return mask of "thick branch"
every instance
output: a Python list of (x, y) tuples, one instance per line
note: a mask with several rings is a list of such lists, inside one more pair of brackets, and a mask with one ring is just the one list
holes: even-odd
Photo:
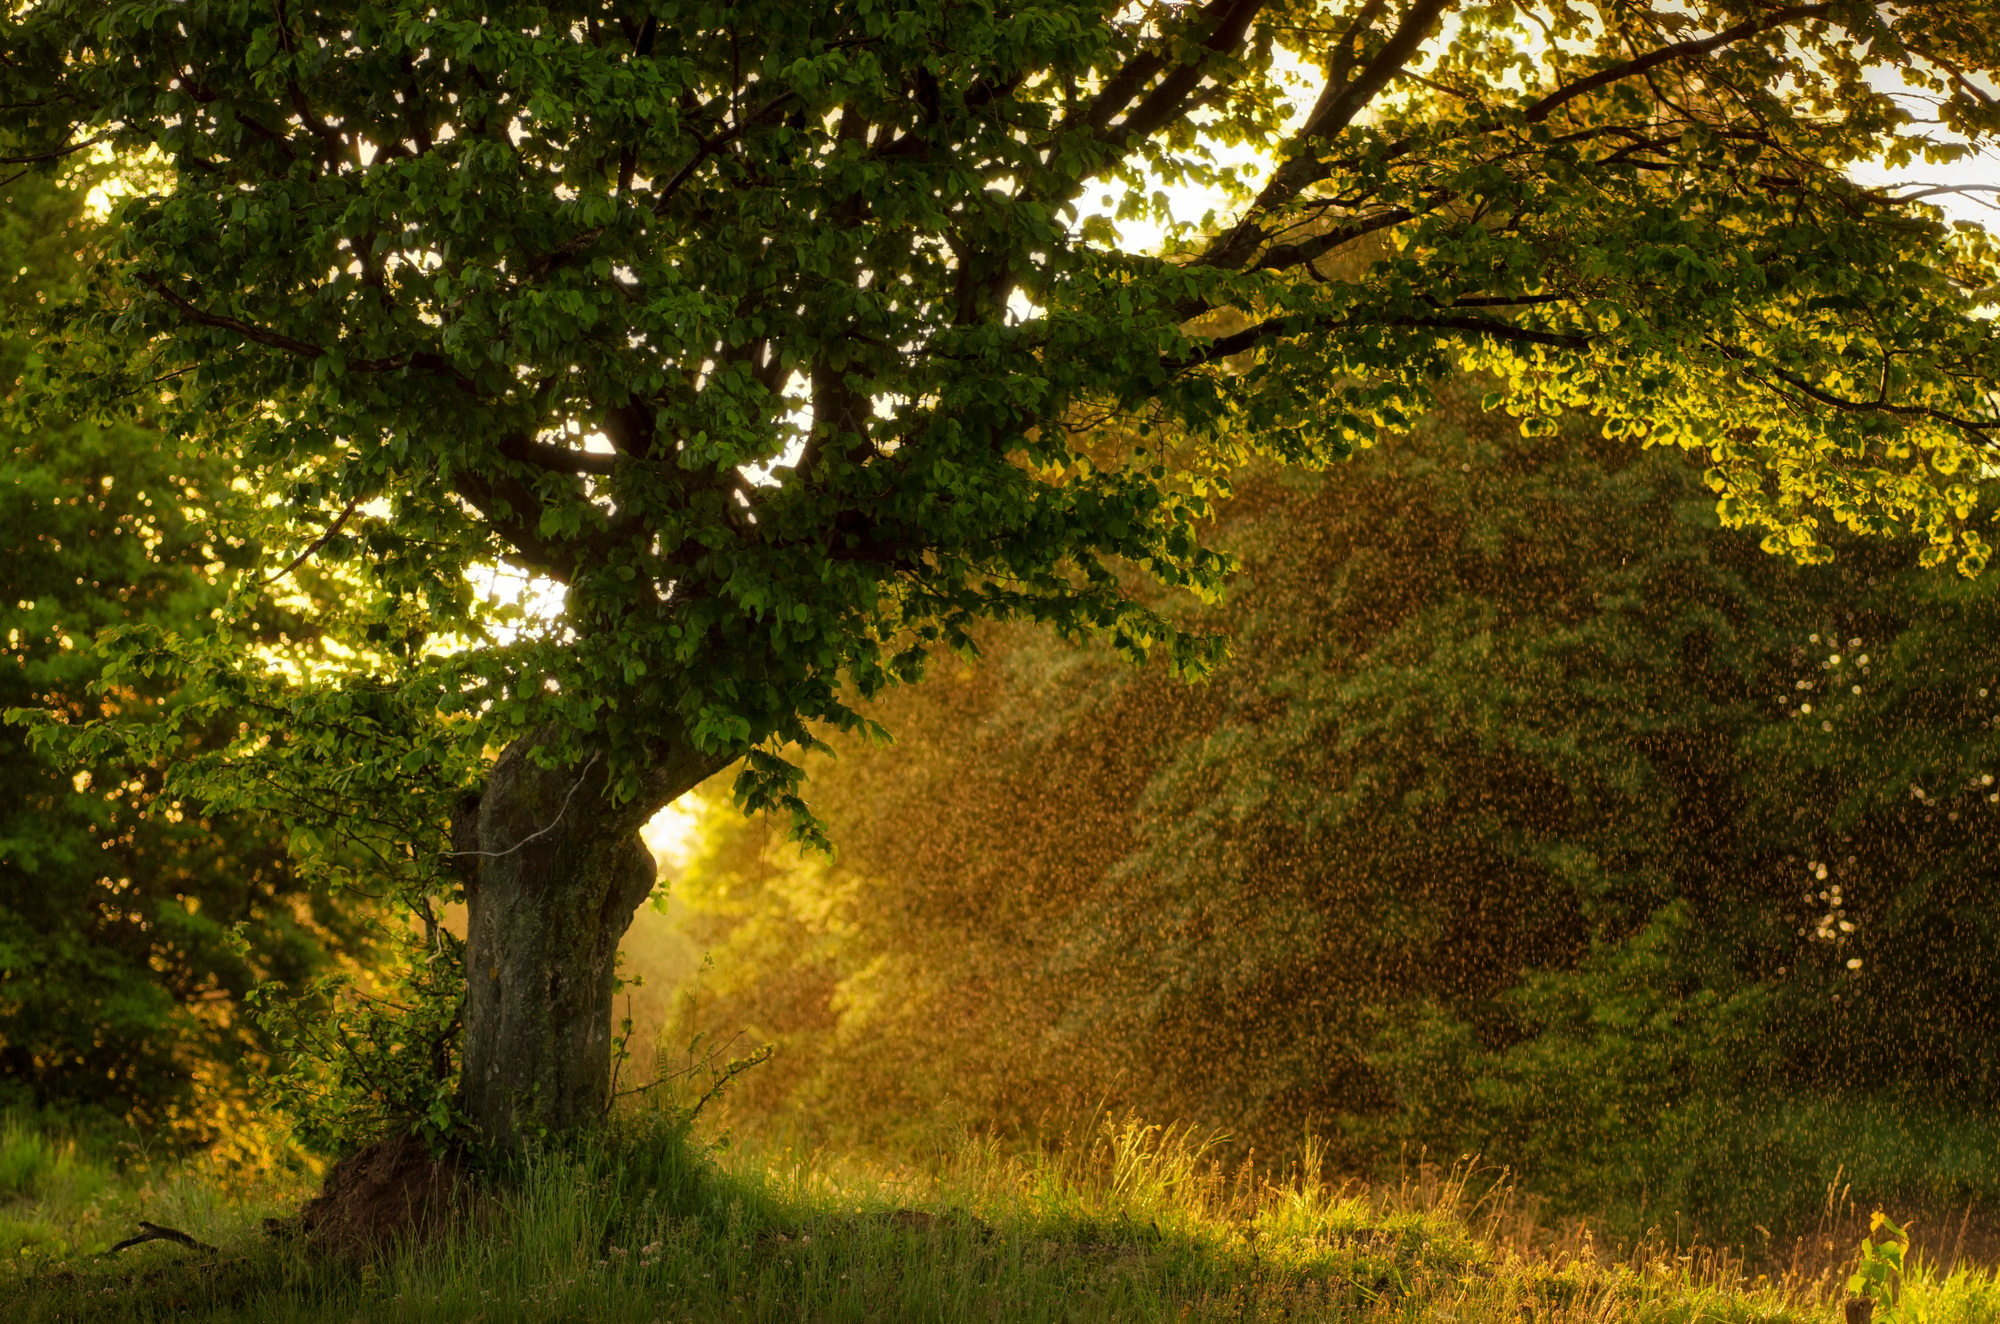
[(564, 547), (541, 537), (533, 514), (541, 505), (529, 488), (517, 480), (460, 468), (452, 474), (453, 491), (477, 510), (488, 525), (515, 550), (512, 558), (525, 568), (568, 585), (574, 577), (576, 556), (563, 556)]
[(572, 449), (517, 435), (504, 439), (500, 446), (501, 453), (509, 458), (552, 473), (608, 475), (615, 471), (619, 456)]
[(1118, 125), (1114, 139), (1122, 145), (1143, 139), (1186, 110), (1186, 101), (1202, 80), (1213, 57), (1231, 52), (1241, 43), (1252, 19), (1263, 7), (1267, 0), (1219, 0), (1209, 8), (1217, 13), (1215, 24), (1198, 49), (1199, 53), (1168, 74)]
[(1403, 67), (1416, 53), (1445, 9), (1449, 8), (1453, 0), (1416, 0), (1378, 54), (1351, 81), (1341, 85), (1331, 80), (1296, 141), (1324, 140), (1340, 133), (1401, 72)]
[(1369, 0), (1355, 16), (1333, 46), (1324, 71), (1328, 88), (1345, 85), (1359, 56), (1361, 39), (1371, 29), (1387, 7), (1387, 0)]
[[(1137, 54), (1121, 69), (1110, 77), (1080, 117), (1082, 126), (1101, 132), (1128, 107), (1154, 77), (1168, 66), (1163, 48), (1169, 44), (1162, 41)], [(1239, 35), (1265, 0), (1211, 0), (1202, 9), (1191, 26), (1196, 30), (1206, 27), (1210, 35), (1201, 44), (1212, 52), (1215, 37), (1240, 14)]]
[[(171, 290), (157, 276), (141, 272), (135, 278), (171, 305), (189, 321), (204, 326), (231, 331), (254, 343), (314, 359), (329, 353), (322, 347), (236, 318), (207, 312)], [(463, 389), (470, 384), (455, 372), (444, 357), (432, 352), (414, 350), (385, 358), (349, 361), (346, 365), (347, 371), (365, 373), (389, 372), (413, 368), (449, 377)]]
[(1607, 68), (1556, 91), (1528, 108), (1526, 118), (1529, 123), (1540, 122), (1572, 99), (1678, 59), (1703, 56), (1723, 47), (1756, 35), (1806, 19), (1825, 16), (1833, 8), (1828, 3), (1789, 7), (1758, 18), (1748, 20), (1713, 36), (1677, 43)]
[(1242, 221), (1218, 239), (1196, 264), (1234, 270), (1248, 262), (1264, 239), (1259, 218), (1291, 201), (1306, 187), (1326, 174), (1327, 169), (1308, 147), (1342, 132), (1413, 56), (1451, 0), (1416, 0), (1381, 50), (1352, 80), (1340, 85), (1330, 81), (1306, 123), (1293, 140), (1291, 158), (1275, 172)]
[(1359, 329), (1366, 327), (1389, 327), (1469, 333), (1501, 341), (1575, 350), (1587, 349), (1593, 341), (1588, 337), (1519, 327), (1485, 318), (1440, 316), (1436, 317), (1396, 317), (1347, 322), (1326, 318), (1310, 319), (1303, 323), (1293, 318), (1272, 318), (1233, 334), (1206, 341), (1194, 355), (1168, 362), (1170, 367), (1181, 368), (1211, 363), (1246, 351), (1265, 341), (1289, 335)]

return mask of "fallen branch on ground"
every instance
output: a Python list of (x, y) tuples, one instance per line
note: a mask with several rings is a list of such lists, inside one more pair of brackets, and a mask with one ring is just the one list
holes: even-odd
[(167, 1240), (197, 1251), (215, 1252), (217, 1248), (200, 1241), (179, 1230), (141, 1220), (137, 1224), (142, 1230), (140, 1234), (118, 1243), (102, 1254), (109, 1256), (134, 1246), (157, 1240)]

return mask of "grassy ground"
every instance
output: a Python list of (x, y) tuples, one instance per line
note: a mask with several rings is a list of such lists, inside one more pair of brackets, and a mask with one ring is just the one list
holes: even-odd
[(1925, 1235), (1949, 1255), (1963, 1227), (1967, 1250), (2000, 1262), (2000, 1116), (1968, 1108), (1938, 1106), (1921, 1098), (1817, 1098), (1792, 1096), (1742, 1102), (1688, 1099), (1582, 1162), (1565, 1163), (1561, 1155), (1527, 1153), (1531, 1186), (1558, 1210), (1588, 1214), (1598, 1225), (1630, 1238), (1658, 1225), (1687, 1238), (1776, 1249), (1821, 1222), (1829, 1189), (1859, 1206), (1860, 1219), (1847, 1219), (1843, 1235), (1864, 1226), (1871, 1207), (1893, 1208), (1918, 1219)]
[(84, 1261), (134, 1232), (141, 1218), (176, 1227), (200, 1227), (223, 1239), (242, 1242), (261, 1226), (261, 1219), (291, 1208), (306, 1191), (311, 1175), (227, 1179), (196, 1160), (158, 1157), (141, 1148), (110, 1142), (103, 1131), (79, 1129), (21, 1114), (0, 1114), (0, 1267), (0, 1274), (30, 1278), (44, 1271)]
[[(1425, 1172), (1391, 1189), (1326, 1186), (1310, 1156), (1284, 1181), (1220, 1169), (1188, 1135), (1116, 1124), (1050, 1152), (1020, 1156), (962, 1137), (903, 1167), (869, 1168), (808, 1155), (703, 1149), (659, 1118), (640, 1118), (592, 1149), (538, 1157), (509, 1195), (488, 1197), (461, 1233), (363, 1262), (331, 1262), (261, 1236), (258, 1221), (299, 1193), (281, 1182), (231, 1191), (192, 1174), (115, 1173), (84, 1144), (13, 1123), (0, 1126), (0, 1236), (10, 1264), (0, 1282), (9, 1320), (243, 1320), (333, 1324), (372, 1321), (842, 1321), (1435, 1320), (1466, 1324), (1821, 1322), (1838, 1318), (1832, 1262), (1759, 1281), (1726, 1258), (1658, 1247), (1612, 1261), (1578, 1229), (1556, 1238), (1529, 1225), (1504, 1192)], [(2000, 1281), (1987, 1272), (1915, 1273), (1906, 1298), (1924, 1324), (1985, 1324), (2000, 1317)], [(219, 1248), (212, 1254), (156, 1242), (107, 1258), (99, 1253), (141, 1218), (177, 1227)]]

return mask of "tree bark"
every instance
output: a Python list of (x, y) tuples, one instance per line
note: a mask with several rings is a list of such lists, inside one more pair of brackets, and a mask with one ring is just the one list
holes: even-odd
[(614, 806), (606, 793), (608, 770), (601, 758), (554, 769), (541, 768), (529, 753), (548, 738), (532, 734), (513, 743), (496, 762), (481, 796), (463, 809), (454, 827), (454, 848), (467, 876), (468, 931), (461, 1106), (488, 1142), (511, 1149), (533, 1135), (559, 1133), (599, 1123), (606, 1114), (610, 1084), (610, 1027), (616, 955), (620, 941), (656, 881), (655, 862), (637, 831), (654, 812), (726, 765), (676, 739), (666, 744), (637, 799)]

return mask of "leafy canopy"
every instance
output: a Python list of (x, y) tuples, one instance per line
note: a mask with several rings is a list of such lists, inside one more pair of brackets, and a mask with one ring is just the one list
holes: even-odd
[[(1209, 3), (578, 0), (574, 3), (275, 3), (29, 0), (0, 36), (0, 100), (16, 163), (50, 163), (100, 143), (156, 172), (118, 207), (123, 232), (92, 304), (54, 322), (65, 389), (94, 402), (160, 397), (173, 430), (255, 468), (275, 556), (348, 563), (370, 593), (373, 640), (483, 741), (539, 728), (612, 755), (625, 794), (645, 794), (648, 759), (677, 740), (724, 758), (751, 749), (746, 796), (804, 811), (779, 746), (810, 741), (808, 723), (863, 724), (847, 698), (911, 676), (982, 617), (1034, 619), (1198, 668), (1217, 654), (1130, 597), (1119, 564), (1208, 595), (1228, 566), (1196, 539), (1220, 474), (1253, 453), (1325, 463), (1429, 408), (1435, 383), (1457, 366), (1490, 370), (1530, 431), (1582, 403), (1613, 433), (1702, 451), (1724, 515), (1808, 560), (1825, 554), (1821, 523), (1917, 529), (1968, 572), (1989, 556), (1972, 483), (1995, 422), (1994, 253), (1983, 231), (1948, 226), (1919, 193), (1850, 182), (1855, 161), (1949, 161), (1999, 129), (2000, 16), (1988, 0), (1871, 4), (1214, 0)], [(563, 584), (559, 613), (496, 630), (470, 576), (498, 561)], [(1161, 252), (1122, 247), (1115, 221), (1167, 217), (1163, 183), (1208, 186), (1226, 206), (1173, 224)]]

